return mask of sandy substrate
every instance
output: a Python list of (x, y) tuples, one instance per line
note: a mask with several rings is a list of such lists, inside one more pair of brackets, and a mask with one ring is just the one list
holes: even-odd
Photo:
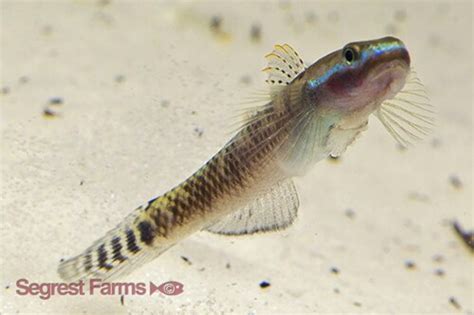
[[(471, 2), (366, 3), (330, 2), (208, 2), (180, 4), (112, 1), (1, 1), (1, 226), (0, 313), (64, 313), (234, 313), (245, 314), (276, 313), (437, 313), (472, 314), (474, 310), (473, 294), (473, 256), (454, 233), (449, 222), (456, 218), (466, 230), (474, 228), (472, 209), (472, 92), (473, 88), (472, 9)], [(187, 177), (228, 140), (235, 111), (252, 91), (264, 89), (263, 57), (275, 43), (291, 43), (309, 63), (351, 41), (381, 37), (390, 33), (402, 39), (411, 51), (412, 62), (439, 112), (436, 133), (414, 148), (403, 152), (374, 118), (370, 122), (368, 131), (338, 162), (322, 161), (306, 176), (296, 180), (301, 202), (299, 220), (289, 229), (280, 233), (235, 238), (221, 237), (201, 232), (182, 242), (151, 263), (131, 274), (124, 281), (161, 283), (172, 279), (184, 283), (184, 292), (177, 296), (125, 296), (122, 304), (119, 296), (54, 296), (49, 299), (17, 295), (17, 279), (25, 278), (32, 282), (59, 282), (56, 270), (59, 260), (77, 254), (136, 207)], [(271, 285), (263, 290), (258, 284), (265, 280)]]

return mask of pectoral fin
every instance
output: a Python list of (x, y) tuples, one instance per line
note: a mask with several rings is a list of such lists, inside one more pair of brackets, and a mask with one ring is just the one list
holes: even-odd
[(297, 211), (299, 202), (296, 189), (292, 180), (288, 179), (280, 182), (273, 186), (266, 192), (243, 208), (236, 211), (227, 216), (223, 219), (206, 228), (207, 231), (218, 234), (229, 235), (240, 235), (279, 230), (283, 229), (292, 224), (297, 216)]

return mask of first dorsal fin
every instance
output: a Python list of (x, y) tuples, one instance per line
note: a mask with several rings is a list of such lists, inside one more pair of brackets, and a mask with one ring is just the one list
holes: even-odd
[(299, 202), (296, 190), (292, 180), (288, 180), (282, 181), (271, 187), (264, 193), (246, 206), (228, 215), (216, 223), (206, 228), (207, 231), (218, 234), (229, 235), (241, 235), (278, 230), (283, 229), (291, 225), (297, 216), (297, 211)]
[(268, 74), (266, 82), (271, 85), (287, 85), (299, 74), (305, 70), (305, 66), (303, 61), (295, 50), (289, 44), (285, 44), (281, 45), (275, 45), (273, 51), (265, 56), (268, 62), (267, 67), (262, 70)]

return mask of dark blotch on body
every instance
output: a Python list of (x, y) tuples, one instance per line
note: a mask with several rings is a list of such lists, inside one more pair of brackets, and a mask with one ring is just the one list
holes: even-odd
[(152, 242), (156, 234), (151, 224), (147, 221), (142, 221), (137, 226), (140, 232), (140, 237), (141, 241), (148, 245), (150, 245)]
[(123, 256), (121, 252), (122, 248), (120, 237), (116, 237), (112, 239), (111, 244), (113, 252), (113, 258), (112, 256), (113, 261), (117, 261), (122, 262), (126, 260), (127, 258)]
[(135, 253), (139, 252), (140, 250), (136, 243), (136, 237), (133, 231), (132, 230), (128, 230), (126, 231), (127, 241), (127, 248), (130, 252)]
[(101, 244), (103, 245), (100, 245), (97, 251), (98, 253), (98, 262), (99, 262), (98, 266), (105, 269), (109, 270), (113, 267), (111, 265), (106, 263), (107, 261), (107, 252), (105, 248), (105, 244)]

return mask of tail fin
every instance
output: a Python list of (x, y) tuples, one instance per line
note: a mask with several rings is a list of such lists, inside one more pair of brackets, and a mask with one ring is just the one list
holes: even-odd
[(166, 242), (161, 245), (155, 243), (152, 236), (156, 235), (157, 228), (153, 221), (145, 211), (147, 207), (141, 206), (132, 213), (121, 223), (116, 227), (108, 232), (79, 255), (64, 261), (61, 261), (58, 268), (58, 273), (62, 279), (69, 282), (90, 279), (111, 280), (128, 274), (145, 263), (151, 260), (168, 249), (171, 245)]

